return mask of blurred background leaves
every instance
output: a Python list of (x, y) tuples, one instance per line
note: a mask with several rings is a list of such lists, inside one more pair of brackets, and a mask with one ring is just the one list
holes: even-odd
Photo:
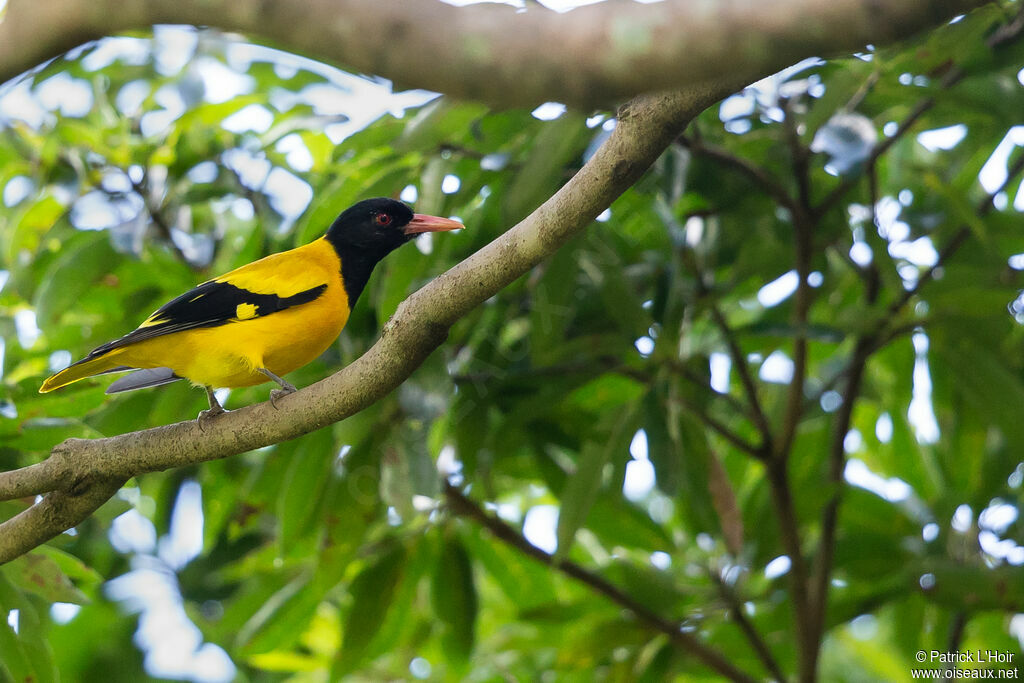
[[(441, 493), (442, 474), (547, 553), (598, 572), (640, 603), (686, 625), (755, 678), (770, 675), (738, 625), (737, 607), (789, 676), (796, 663), (789, 566), (763, 464), (750, 454), (761, 436), (737, 360), (743, 361), (771, 426), (785, 419), (795, 336), (808, 337), (807, 387), (788, 464), (797, 525), (811, 553), (829, 497), (827, 447), (855, 337), (881, 323), (896, 333), (870, 353), (843, 445), (846, 464), (820, 673), (828, 681), (905, 680), (917, 649), (946, 649), (952, 633), (963, 646), (1019, 652), (1024, 634), (1024, 528), (1020, 523), (1023, 287), (1024, 195), (1017, 179), (995, 197), (995, 211), (980, 220), (974, 205), (1000, 185), (1023, 144), (1024, 76), (1016, 43), (995, 52), (985, 42), (1005, 16), (992, 7), (898, 48), (831, 61), (810, 60), (734, 95), (700, 117), (642, 180), (556, 255), (456, 324), (447, 342), (395, 394), (340, 424), (258, 452), (134, 480), (88, 522), (0, 570), (0, 671), (14, 679), (134, 681), (144, 678), (275, 681), (418, 679), (701, 680), (708, 670), (608, 601), (450, 512)], [(459, 217), (469, 229), (401, 249), (379, 267), (337, 344), (289, 380), (302, 387), (359, 356), (406, 294), (522, 219), (573, 174), (616, 124), (611, 112), (502, 111), (407, 91), (213, 31), (161, 26), (155, 33), (93, 42), (0, 89), (0, 468), (35, 463), (64, 438), (116, 434), (190, 418), (206, 404), (202, 393), (180, 385), (106, 398), (100, 378), (40, 397), (41, 378), (133, 327), (160, 304), (204, 278), (317, 237), (343, 208), (367, 196), (401, 196), (419, 211)], [(794, 216), (763, 184), (728, 160), (740, 159), (795, 197), (801, 181), (791, 157), (807, 149), (806, 198), (816, 206), (847, 185), (814, 225), (807, 326), (795, 325)], [(890, 307), (923, 276), (963, 223), (971, 237), (904, 309)], [(227, 408), (265, 400), (265, 386), (229, 392)], [(898, 124), (927, 97), (934, 101), (905, 135)], [(950, 62), (966, 71), (952, 88), (938, 85)], [(867, 153), (889, 137), (893, 145), (870, 166)], [(33, 501), (0, 504), (7, 518)]]

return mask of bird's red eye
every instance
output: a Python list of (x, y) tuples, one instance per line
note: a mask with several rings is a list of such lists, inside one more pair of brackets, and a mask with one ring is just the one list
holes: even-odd
[(376, 225), (381, 226), (389, 226), (392, 222), (392, 216), (386, 213), (377, 213), (373, 219)]

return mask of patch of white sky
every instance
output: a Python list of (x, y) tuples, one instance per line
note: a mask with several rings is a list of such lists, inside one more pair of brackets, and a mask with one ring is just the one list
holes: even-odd
[(533, 545), (549, 553), (553, 553), (557, 548), (557, 537), (556, 532), (559, 510), (557, 506), (546, 504), (532, 506), (526, 513), (523, 525), (523, 535)]
[[(155, 677), (183, 679), (207, 683), (233, 680), (237, 670), (227, 653), (217, 645), (203, 641), (202, 634), (186, 614), (175, 574), (202, 552), (204, 523), (201, 488), (197, 482), (188, 480), (180, 487), (172, 512), (169, 534), (159, 537), (153, 524), (140, 510), (151, 508), (153, 502), (142, 497), (136, 489), (126, 489), (118, 495), (134, 503), (134, 508), (114, 519), (109, 535), (112, 546), (120, 552), (131, 555), (131, 570), (105, 584), (105, 594), (129, 612), (138, 614), (138, 626), (134, 640), (144, 654), (144, 664), (148, 673)], [(75, 616), (75, 610), (61, 606), (53, 616), (66, 621)]]
[(914, 428), (916, 438), (919, 443), (930, 444), (937, 442), (940, 436), (940, 429), (935, 415), (931, 398), (932, 390), (932, 384), (927, 354), (929, 346), (929, 340), (925, 332), (915, 332), (912, 338), (915, 354), (915, 360), (912, 376), (912, 397), (908, 412), (908, 420)]
[(794, 362), (782, 351), (777, 349), (765, 358), (759, 370), (759, 376), (763, 381), (771, 383), (784, 384), (788, 383), (792, 380), (794, 369)]
[(722, 394), (728, 393), (730, 384), (729, 379), (731, 370), (732, 360), (728, 354), (721, 352), (711, 352), (709, 359), (710, 383), (711, 388), (715, 391)]
[(872, 471), (865, 462), (857, 458), (849, 458), (844, 471), (844, 478), (849, 483), (872, 492), (886, 500), (893, 503), (905, 501), (913, 494), (913, 489), (904, 481), (895, 477), (886, 478)]
[[(1016, 146), (1024, 146), (1024, 125), (1018, 125), (1009, 129), (980, 171), (978, 180), (987, 193), (993, 193), (1006, 182), (1008, 173), (1008, 164), (1010, 155)], [(1014, 203), (1014, 209), (1018, 211), (1024, 211), (1024, 179), (1019, 184)], [(1003, 206), (999, 206), (1000, 200), (997, 196), (996, 203), (997, 208), (1005, 208), (1006, 199), (1003, 195), (1002, 200)]]
[[(993, 558), (1014, 566), (1024, 565), (1024, 546), (1018, 545), (1014, 539), (1000, 537), (1018, 520), (1019, 512), (1018, 507), (999, 498), (994, 498), (977, 516), (977, 539), (982, 551)], [(953, 530), (962, 534), (969, 533), (975, 520), (974, 512), (969, 504), (961, 504), (955, 510), (950, 521), (950, 526)]]
[(623, 495), (629, 500), (636, 502), (641, 501), (649, 495), (655, 486), (656, 481), (655, 470), (649, 458), (649, 444), (646, 432), (641, 429), (636, 432), (631, 442), (629, 449), (631, 459), (627, 462), (623, 485)]
[(770, 580), (783, 576), (788, 573), (791, 567), (791, 561), (788, 556), (783, 555), (775, 558), (768, 562), (765, 567), (764, 572), (765, 577)]
[(801, 61), (753, 84), (722, 101), (719, 107), (719, 117), (727, 131), (736, 134), (744, 134), (753, 127), (749, 117), (760, 109), (760, 117), (765, 121), (782, 121), (784, 114), (778, 105), (780, 97), (791, 97), (805, 92), (817, 98), (824, 94), (825, 88), (817, 74), (812, 74), (806, 78), (795, 78), (799, 73), (824, 63), (819, 57), (812, 57)]

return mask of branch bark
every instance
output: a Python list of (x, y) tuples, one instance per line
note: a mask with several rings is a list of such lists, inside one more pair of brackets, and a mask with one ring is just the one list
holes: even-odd
[(415, 86), (501, 106), (528, 106), (552, 99), (585, 108), (612, 104), (642, 93), (686, 87), (726, 77), (747, 82), (811, 55), (833, 55), (856, 50), (868, 43), (886, 44), (985, 4), (986, 0), (806, 0), (695, 2), (675, 0), (652, 4), (606, 2), (561, 14), (530, 4), (526, 12), (493, 3), (459, 8), (431, 0), (405, 0), (400, 3), (370, 0), (142, 0), (11, 0), (0, 23), (0, 82), (85, 42), (118, 32), (149, 29), (154, 24), (190, 24), (236, 31), (359, 71), (388, 77), (402, 86)]

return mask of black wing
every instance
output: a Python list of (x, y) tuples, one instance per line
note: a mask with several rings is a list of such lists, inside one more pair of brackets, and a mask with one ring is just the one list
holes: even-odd
[(155, 312), (135, 330), (124, 336), (94, 349), (87, 358), (92, 358), (122, 347), (148, 339), (190, 329), (218, 326), (223, 324), (261, 317), (315, 300), (327, 289), (326, 283), (286, 297), (270, 294), (255, 293), (231, 284), (214, 280), (206, 282), (167, 303)]

